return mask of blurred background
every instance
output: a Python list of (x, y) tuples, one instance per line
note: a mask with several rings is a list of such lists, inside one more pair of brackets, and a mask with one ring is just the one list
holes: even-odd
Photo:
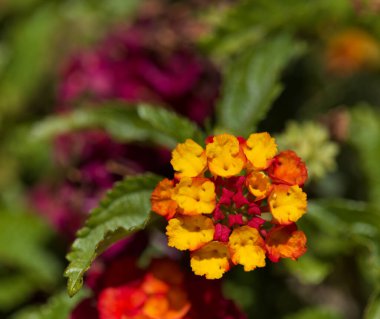
[[(267, 131), (275, 135), (281, 149), (294, 149), (305, 161), (310, 172), (306, 190), (310, 199), (309, 210), (299, 225), (308, 236), (308, 253), (297, 261), (285, 261), (248, 273), (234, 268), (218, 285), (218, 294), (232, 301), (248, 318), (331, 319), (380, 318), (380, 114), (380, 2), (376, 0), (287, 0), (241, 0), (231, 1), (175, 0), (84, 1), (64, 0), (0, 0), (0, 317), (17, 319), (38, 318), (73, 318), (73, 310), (85, 295), (89, 298), (95, 289), (89, 283), (86, 292), (74, 299), (66, 298), (63, 271), (67, 264), (65, 256), (78, 230), (106, 190), (123, 177), (149, 171), (170, 177), (170, 143), (157, 142), (145, 131), (146, 139), (120, 124), (111, 106), (118, 105), (129, 109), (142, 102), (176, 112), (194, 122), (208, 134), (225, 131), (227, 122), (219, 117), (221, 107), (231, 107), (230, 128), (238, 127), (244, 115), (250, 83), (273, 83), (268, 70), (276, 68), (279, 82), (271, 88), (266, 107), (256, 117), (261, 120), (250, 130)], [(158, 222), (145, 232), (146, 245), (133, 255), (150, 257), (152, 242), (163, 241)], [(154, 253), (181, 260), (181, 256), (160, 246)], [(257, 51), (265, 54), (253, 69), (250, 65), (250, 55)], [(278, 41), (277, 49), (267, 53), (263, 48), (272, 41)], [(119, 252), (130, 254), (127, 244), (117, 248)], [(252, 101), (263, 99), (260, 93), (251, 94)], [(125, 121), (137, 124), (133, 113)], [(101, 269), (107, 269), (108, 256)], [(236, 104), (227, 106), (228, 98)], [(229, 318), (242, 318), (232, 314)]]

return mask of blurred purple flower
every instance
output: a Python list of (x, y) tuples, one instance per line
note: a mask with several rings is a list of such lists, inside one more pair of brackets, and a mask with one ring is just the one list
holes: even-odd
[[(181, 33), (168, 45), (160, 45), (161, 40), (167, 41), (166, 32), (170, 29), (175, 36), (176, 26), (169, 18), (160, 16), (159, 18), (151, 17), (141, 18), (128, 28), (121, 28), (108, 36), (95, 50), (78, 54), (69, 61), (64, 69), (61, 83), (58, 88), (58, 112), (70, 111), (83, 101), (89, 101), (94, 105), (109, 100), (122, 100), (128, 102), (149, 102), (169, 108), (199, 123), (212, 116), (215, 101), (218, 95), (220, 80), (220, 75), (212, 64), (181, 38)], [(170, 152), (166, 149), (138, 144), (123, 144), (115, 142), (103, 131), (88, 131), (66, 134), (58, 137), (55, 142), (55, 159), (63, 175), (60, 181), (43, 181), (31, 190), (31, 201), (34, 208), (48, 219), (59, 232), (70, 239), (74, 237), (76, 231), (83, 223), (89, 210), (96, 206), (99, 199), (112, 184), (124, 176), (149, 171), (166, 175), (169, 169)]]
[(150, 19), (142, 19), (127, 29), (117, 31), (104, 40), (96, 51), (78, 54), (65, 68), (63, 72), (63, 81), (58, 90), (61, 110), (69, 109), (76, 102), (84, 98), (98, 102), (104, 100), (116, 99), (131, 102), (150, 102), (168, 107), (179, 113), (201, 124), (208, 117), (212, 116), (220, 82), (220, 75), (212, 64), (187, 44), (176, 43), (175, 48), (156, 48), (152, 42), (152, 34), (156, 35), (157, 21)]

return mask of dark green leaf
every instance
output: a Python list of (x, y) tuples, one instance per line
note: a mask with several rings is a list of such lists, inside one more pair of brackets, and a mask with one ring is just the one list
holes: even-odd
[(293, 57), (300, 53), (303, 47), (300, 43), (294, 41), (287, 35), (280, 35), (256, 47), (252, 48), (229, 65), (226, 73), (222, 99), (217, 106), (217, 129), (239, 135), (245, 136), (254, 131), (258, 122), (263, 119), (269, 108), (281, 91), (279, 80), (282, 71)]
[(89, 294), (87, 291), (83, 291), (73, 298), (70, 298), (67, 294), (63, 292), (52, 297), (48, 301), (45, 305), (39, 306), (30, 307), (23, 310), (15, 314), (11, 319), (66, 319), (70, 317), (71, 312), (79, 302)]
[(123, 237), (139, 229), (143, 229), (149, 220), (150, 212), (150, 196), (151, 192), (161, 178), (151, 174), (145, 174), (138, 176), (125, 178), (124, 180), (116, 184), (113, 189), (108, 192), (97, 208), (92, 211), (85, 225), (77, 234), (77, 239), (75, 240), (67, 257), (70, 263), (65, 272), (65, 275), (68, 279), (68, 292), (70, 296), (74, 296), (81, 287), (83, 283), (83, 275), (90, 266), (94, 259), (111, 244)]
[(198, 127), (187, 119), (168, 110), (162, 108), (145, 105), (141, 105), (136, 107), (119, 103), (109, 103), (105, 105), (76, 110), (68, 114), (57, 116), (52, 116), (46, 119), (37, 125), (32, 132), (32, 137), (37, 138), (50, 138), (59, 134), (75, 130), (95, 128), (100, 128), (106, 130), (112, 137), (123, 142), (132, 141), (150, 141), (173, 148), (177, 143), (182, 142), (187, 138), (192, 138), (198, 140), (202, 135)]

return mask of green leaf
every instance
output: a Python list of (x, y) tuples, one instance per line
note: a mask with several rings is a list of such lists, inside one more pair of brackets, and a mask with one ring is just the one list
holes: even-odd
[(23, 273), (17, 273), (5, 275), (0, 277), (0, 309), (4, 311), (9, 311), (21, 304), (33, 296), (33, 295), (38, 289), (35, 282), (27, 274)]
[(143, 229), (149, 220), (150, 214), (150, 196), (152, 191), (161, 178), (151, 174), (145, 174), (140, 176), (128, 177), (118, 183), (108, 192), (97, 208), (92, 211), (84, 227), (77, 232), (77, 237), (72, 246), (67, 258), (70, 263), (65, 271), (65, 275), (68, 279), (68, 284), (67, 288), (70, 296), (75, 295), (81, 287), (83, 283), (83, 275), (97, 256), (101, 253), (111, 244), (131, 233), (139, 229)]
[(49, 68), (52, 62), (51, 56), (53, 52), (51, 49), (57, 40), (56, 36), (57, 28), (57, 5), (50, 3), (44, 5), (38, 10), (24, 15), (22, 19), (18, 19), (12, 28), (6, 29), (7, 47), (9, 51), (10, 58), (4, 66), (0, 75), (0, 94), (2, 98), (0, 100), (0, 115), (16, 114), (29, 100), (38, 87), (45, 76), (50, 73)]
[(123, 142), (134, 141), (148, 141), (153, 142), (173, 148), (177, 143), (182, 142), (187, 138), (192, 138), (198, 141), (202, 135), (199, 128), (189, 120), (166, 109), (145, 105), (140, 105), (136, 107), (120, 103), (109, 103), (93, 107), (89, 107), (77, 110), (67, 114), (48, 117), (33, 128), (31, 138), (44, 139), (53, 137), (57, 135), (75, 130), (97, 128), (103, 129), (116, 139)]
[(329, 309), (325, 309), (321, 307), (315, 307), (311, 308), (308, 308), (300, 311), (294, 314), (289, 315), (285, 316), (285, 318), (283, 319), (343, 319), (343, 316), (335, 311)]
[(51, 237), (51, 232), (48, 226), (39, 218), (31, 214), (1, 212), (0, 217), (0, 266), (1, 270), (0, 279), (0, 309), (6, 310), (14, 307), (23, 302), (33, 294), (38, 291), (43, 291), (48, 292), (52, 290), (60, 279), (59, 275), (62, 271), (62, 266), (56, 258), (44, 247), (46, 243)]
[(368, 183), (368, 190), (369, 200), (373, 203), (380, 209), (380, 172), (379, 168), (380, 146), (380, 114), (369, 106), (363, 105), (354, 108), (351, 112), (350, 128), (348, 142), (354, 146), (358, 152), (362, 173), (364, 173)]
[(376, 319), (380, 318), (380, 293), (379, 291), (375, 291), (372, 295), (366, 307), (364, 314), (363, 319)]
[(151, 125), (153, 129), (164, 134), (173, 138), (178, 142), (182, 142), (189, 138), (196, 140), (198, 142), (202, 142), (203, 136), (201, 132), (197, 126), (186, 118), (179, 115), (166, 109), (157, 107), (153, 107), (148, 105), (139, 105), (138, 108), (138, 113), (141, 119), (142, 119)]
[(282, 71), (293, 57), (301, 53), (303, 45), (291, 39), (290, 36), (282, 34), (255, 47), (246, 52), (229, 65), (226, 73), (222, 99), (217, 106), (217, 129), (235, 134), (245, 136), (254, 131), (259, 121), (262, 120), (273, 102), (281, 92), (281, 87), (279, 80)]
[(308, 212), (305, 216), (304, 220), (300, 222), (301, 228), (311, 222), (318, 228), (313, 234), (308, 234), (309, 244), (317, 254), (328, 257), (335, 256), (337, 251), (352, 252), (353, 248), (358, 246), (366, 249), (361, 249), (367, 258), (364, 258), (366, 264), (367, 274), (376, 280), (380, 279), (380, 222), (378, 209), (367, 203), (350, 200), (340, 199), (326, 199), (322, 200), (311, 200), (309, 203)]
[(319, 25), (329, 20), (338, 21), (352, 15), (352, 6), (345, 0), (322, 0), (307, 2), (300, 0), (287, 0), (286, 2), (275, 0), (242, 0), (240, 1), (235, 1), (233, 5), (219, 8), (213, 7), (206, 16), (206, 21), (212, 28), (212, 32), (205, 35), (201, 42), (202, 47), (219, 60), (223, 60), (239, 52), (246, 50), (276, 32), (296, 32), (300, 30), (304, 33), (311, 34), (309, 33), (318, 32)]
[(10, 318), (13, 319), (65, 319), (69, 318), (70, 314), (77, 304), (84, 298), (89, 295), (88, 291), (83, 290), (83, 291), (73, 298), (71, 298), (64, 292), (58, 294), (50, 298), (45, 305), (39, 306), (29, 307), (17, 313)]
[(311, 284), (316, 285), (321, 283), (327, 276), (331, 271), (331, 265), (313, 256), (309, 252), (301, 258), (295, 261), (288, 259), (284, 260), (285, 265), (288, 270), (296, 277), (297, 277), (300, 282), (304, 284)]

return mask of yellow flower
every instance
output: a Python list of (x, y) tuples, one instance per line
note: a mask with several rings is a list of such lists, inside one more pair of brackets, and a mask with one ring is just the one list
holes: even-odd
[(207, 165), (207, 159), (204, 151), (202, 147), (191, 139), (187, 139), (184, 143), (178, 144), (172, 152), (172, 158), (171, 163), (174, 169), (174, 170), (178, 172), (176, 175), (179, 178), (184, 176), (189, 177), (195, 177), (201, 174), (206, 169)]
[(201, 247), (208, 242), (212, 241), (214, 234), (214, 226), (213, 221), (209, 218), (202, 215), (196, 216), (180, 216), (169, 220), (166, 230), (166, 234), (168, 237), (168, 244), (170, 247), (174, 247), (180, 250), (195, 250)]
[(270, 136), (266, 131), (262, 133), (255, 133), (250, 135), (245, 144), (243, 148), (245, 154), (248, 160), (252, 167), (256, 170), (262, 170), (267, 168), (269, 164), (269, 160), (275, 156), (277, 152), (277, 146), (275, 142), (275, 139)]
[(213, 141), (206, 146), (206, 154), (208, 161), (208, 165), (209, 169), (213, 175), (224, 177), (230, 177), (239, 174), (244, 167), (246, 160), (243, 152), (240, 146), (239, 140), (235, 137), (231, 135), (227, 134), (222, 134), (213, 137)]
[(289, 224), (296, 221), (305, 214), (307, 206), (307, 196), (298, 185), (291, 186), (283, 185), (275, 185), (268, 199), (268, 202), (270, 210), (276, 222), (283, 225)]
[(215, 191), (215, 187), (214, 183), (209, 180), (205, 178), (195, 178), (183, 177), (180, 181), (176, 186), (172, 199), (175, 200), (178, 205), (182, 210), (181, 213), (184, 215), (192, 215), (207, 214), (212, 213), (215, 207), (216, 197)]
[(266, 263), (265, 262), (265, 244), (257, 229), (247, 226), (243, 226), (233, 230), (232, 234), (230, 236), (228, 245), (230, 249), (231, 257), (234, 264), (239, 264), (243, 265), (245, 271), (249, 271), (253, 270), (257, 267), (264, 267)]
[(269, 193), (271, 189), (271, 183), (267, 175), (266, 175), (262, 172), (253, 171), (248, 175), (246, 180), (246, 184), (250, 193), (255, 196), (255, 200), (260, 200), (266, 197)]
[(218, 279), (222, 277), (225, 272), (229, 270), (230, 267), (229, 262), (229, 254), (228, 249), (226, 244), (219, 242), (214, 241), (209, 243), (200, 249), (192, 253), (191, 260), (191, 267), (193, 271), (196, 275), (204, 276), (208, 279)]

